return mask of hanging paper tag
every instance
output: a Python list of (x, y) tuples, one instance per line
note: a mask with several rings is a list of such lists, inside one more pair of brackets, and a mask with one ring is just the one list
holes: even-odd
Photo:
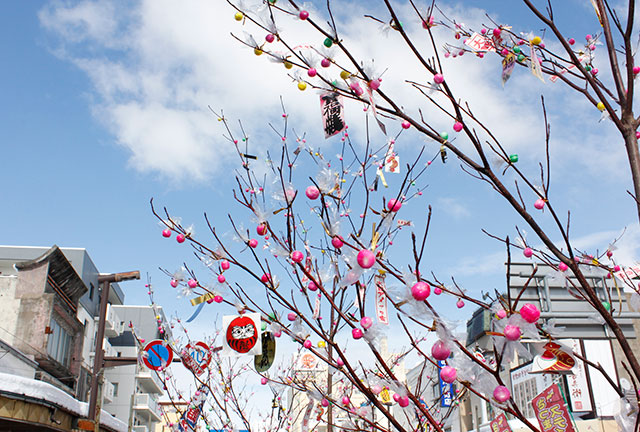
[(503, 87), (510, 77), (515, 67), (516, 59), (515, 55), (510, 53), (506, 55), (502, 62), (502, 83)]
[(473, 33), (471, 37), (465, 40), (465, 44), (473, 49), (477, 51), (488, 51), (495, 52), (496, 50), (495, 46), (492, 40), (477, 33)]
[(314, 320), (318, 318), (319, 317), (321, 301), (320, 295), (319, 294), (316, 298), (314, 306), (313, 314), (313, 318)]
[(380, 179), (385, 188), (388, 188), (388, 185), (385, 178), (382, 170), (381, 169), (377, 169), (377, 175)]
[(325, 139), (335, 135), (341, 132), (345, 129), (344, 111), (342, 97), (336, 93), (331, 92), (327, 92), (320, 95), (320, 100), (322, 116), (323, 128), (325, 135)]
[(530, 64), (530, 69), (532, 74), (539, 79), (544, 83), (544, 79), (542, 71), (542, 67), (539, 61), (537, 56), (536, 51), (533, 46), (533, 44), (530, 44), (531, 53)]
[(385, 159), (385, 171), (388, 172), (397, 174), (401, 172), (400, 171), (399, 156), (393, 155), (391, 155)]
[(383, 324), (388, 325), (389, 323), (387, 303), (387, 298), (385, 292), (386, 288), (385, 283), (385, 275), (375, 275), (376, 297), (376, 315), (379, 322)]
[(310, 427), (309, 422), (310, 424), (310, 417), (312, 413), (314, 405), (314, 403), (312, 399), (310, 399), (310, 400), (305, 411), (302, 421), (302, 431), (304, 432), (308, 432)]
[(246, 314), (234, 316), (223, 316), (223, 349), (222, 354), (227, 356), (234, 355), (243, 355), (241, 354), (256, 355), (261, 354), (262, 350), (261, 341), (261, 321), (260, 314), (256, 313), (250, 313)]

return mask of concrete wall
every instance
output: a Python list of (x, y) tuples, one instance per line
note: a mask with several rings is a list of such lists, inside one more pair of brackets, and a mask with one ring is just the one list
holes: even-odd
[(12, 345), (15, 343), (16, 328), (17, 325), (18, 311), (20, 307), (20, 299), (16, 299), (16, 292), (18, 279), (17, 276), (0, 276), (0, 316), (3, 318), (0, 322), (0, 338)]

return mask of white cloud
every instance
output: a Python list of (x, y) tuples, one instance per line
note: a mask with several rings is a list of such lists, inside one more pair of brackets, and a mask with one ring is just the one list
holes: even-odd
[(450, 197), (442, 197), (437, 199), (438, 207), (451, 216), (456, 219), (463, 219), (467, 218), (471, 216), (471, 214), (467, 207), (463, 205), (460, 201)]

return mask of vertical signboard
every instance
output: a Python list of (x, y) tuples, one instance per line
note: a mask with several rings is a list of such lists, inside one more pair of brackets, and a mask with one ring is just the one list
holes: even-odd
[[(444, 382), (439, 375), (440, 397), (440, 403), (441, 407), (447, 408), (452, 406), (452, 384)], [(441, 368), (447, 365), (444, 360), (438, 360), (438, 366)]]
[(505, 415), (502, 413), (493, 420), (490, 422), (490, 426), (491, 432), (512, 432)]
[[(572, 412), (588, 412), (592, 410), (592, 406), (589, 387), (587, 380), (585, 364), (580, 360), (577, 359), (575, 365), (572, 369), (572, 374), (566, 376), (568, 391)], [(581, 355), (583, 354), (579, 340), (575, 339), (561, 340), (574, 352)]]

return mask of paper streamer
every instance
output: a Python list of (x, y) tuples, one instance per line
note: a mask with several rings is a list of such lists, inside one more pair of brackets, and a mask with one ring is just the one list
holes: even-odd
[(314, 405), (314, 401), (310, 399), (310, 401), (305, 411), (302, 421), (302, 432), (308, 432), (309, 430), (310, 417), (312, 413)]
[(203, 308), (205, 303), (203, 302), (204, 303), (200, 303), (197, 308), (194, 312), (191, 317), (190, 317), (185, 321), (188, 323), (192, 322), (195, 318), (199, 315)]

